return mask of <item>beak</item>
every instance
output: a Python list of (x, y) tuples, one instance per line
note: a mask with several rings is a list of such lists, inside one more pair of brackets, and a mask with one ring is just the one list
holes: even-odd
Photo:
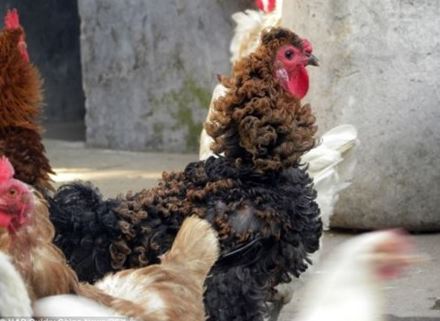
[(315, 56), (311, 54), (310, 55), (308, 58), (306, 65), (319, 66), (319, 59)]

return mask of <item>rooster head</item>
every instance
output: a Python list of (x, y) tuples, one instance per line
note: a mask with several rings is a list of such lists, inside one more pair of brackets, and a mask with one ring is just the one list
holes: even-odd
[(228, 92), (214, 101), (213, 111), (205, 125), (207, 132), (215, 141), (211, 146), (212, 151), (217, 154), (224, 153), (225, 158), (234, 159), (237, 166), (252, 166), (259, 172), (279, 171), (297, 165), (301, 156), (315, 145), (314, 136), (316, 132), (315, 118), (309, 105), (301, 105), (300, 98), (304, 97), (308, 89), (307, 65), (317, 65), (317, 60), (312, 54), (311, 44), (287, 29), (279, 28), (272, 28), (263, 31), (259, 46), (251, 54), (243, 57), (234, 64), (231, 77), (222, 78), (222, 83)]
[(14, 170), (7, 157), (2, 156), (0, 159), (0, 228), (5, 228), (10, 232), (14, 232), (26, 222), (33, 207), (33, 201), (32, 192), (29, 187), (20, 181), (13, 178)]
[(282, 87), (296, 98), (301, 99), (307, 94), (309, 87), (309, 76), (306, 68), (308, 65), (319, 66), (318, 59), (312, 53), (313, 49), (311, 43), (306, 39), (302, 39), (292, 32), (281, 28), (273, 28), (263, 33), (262, 38), (263, 45), (269, 48), (275, 56), (273, 66), (273, 73), (276, 80), (280, 83)]

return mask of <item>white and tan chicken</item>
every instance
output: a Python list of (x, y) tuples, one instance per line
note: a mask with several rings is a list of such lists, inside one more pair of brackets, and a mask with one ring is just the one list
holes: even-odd
[(34, 316), (41, 317), (99, 317), (103, 318), (123, 316), (141, 320), (167, 321), (172, 320), (185, 320), (202, 321), (206, 319), (203, 301), (204, 285), (205, 280), (210, 270), (219, 256), (219, 247), (217, 235), (208, 222), (197, 217), (188, 217), (182, 224), (170, 250), (161, 257), (161, 264), (154, 264), (141, 268), (124, 270), (114, 274), (109, 274), (93, 285), (81, 284), (78, 292), (80, 296), (70, 295), (60, 295), (41, 298), (34, 303)]

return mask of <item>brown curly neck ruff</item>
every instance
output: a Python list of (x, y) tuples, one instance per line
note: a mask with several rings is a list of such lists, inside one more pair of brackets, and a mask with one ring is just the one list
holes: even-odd
[(275, 28), (263, 33), (261, 44), (255, 52), (237, 62), (234, 66), (231, 78), (222, 78), (222, 83), (228, 90), (227, 94), (214, 102), (214, 109), (205, 127), (208, 134), (214, 139), (211, 148), (215, 154), (224, 153), (225, 157), (235, 162), (236, 166), (252, 166), (258, 172), (280, 171), (287, 168), (298, 165), (300, 157), (314, 146), (315, 142), (314, 136), (317, 130), (310, 105), (301, 106), (300, 101), (283, 89), (274, 76), (273, 65), (277, 51), (286, 44), (291, 44), (298, 48), (302, 48), (302, 41), (298, 36), (287, 30), (280, 28)]

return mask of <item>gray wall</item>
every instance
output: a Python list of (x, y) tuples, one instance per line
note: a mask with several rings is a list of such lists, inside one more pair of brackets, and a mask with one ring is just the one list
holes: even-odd
[(79, 21), (77, 0), (34, 0), (30, 1), (16, 0), (2, 0), (0, 6), (0, 16), (3, 17), (7, 9), (18, 8), (21, 22), (26, 31), (28, 48), (31, 60), (39, 69), (43, 77), (45, 90), (44, 123), (82, 122), (85, 114), (84, 99), (82, 88), (79, 41)]
[(440, 230), (440, 50), (440, 2), (436, 0), (422, 0), (418, 1), (402, 0), (381, 1), (369, 0), (307, 0), (307, 1), (286, 1), (284, 23), (312, 41), (316, 54), (321, 60), (321, 67), (311, 71), (311, 90), (305, 101), (311, 102), (315, 109), (321, 133), (341, 123), (352, 123), (358, 128), (361, 143), (358, 153), (358, 165), (352, 187), (342, 193), (332, 225), (337, 227), (360, 228), (381, 228), (399, 225), (414, 230)]
[(250, 6), (252, 1), (163, 0), (159, 1), (137, 0), (126, 1), (114, 0), (79, 0), (79, 10), (81, 18), (81, 45), (83, 80), (86, 96), (86, 107), (87, 141), (88, 145), (120, 149), (166, 151), (171, 152), (195, 152), (198, 147), (198, 138), (218, 73), (229, 73), (229, 43), (232, 36), (233, 25), (230, 17), (232, 13)]

